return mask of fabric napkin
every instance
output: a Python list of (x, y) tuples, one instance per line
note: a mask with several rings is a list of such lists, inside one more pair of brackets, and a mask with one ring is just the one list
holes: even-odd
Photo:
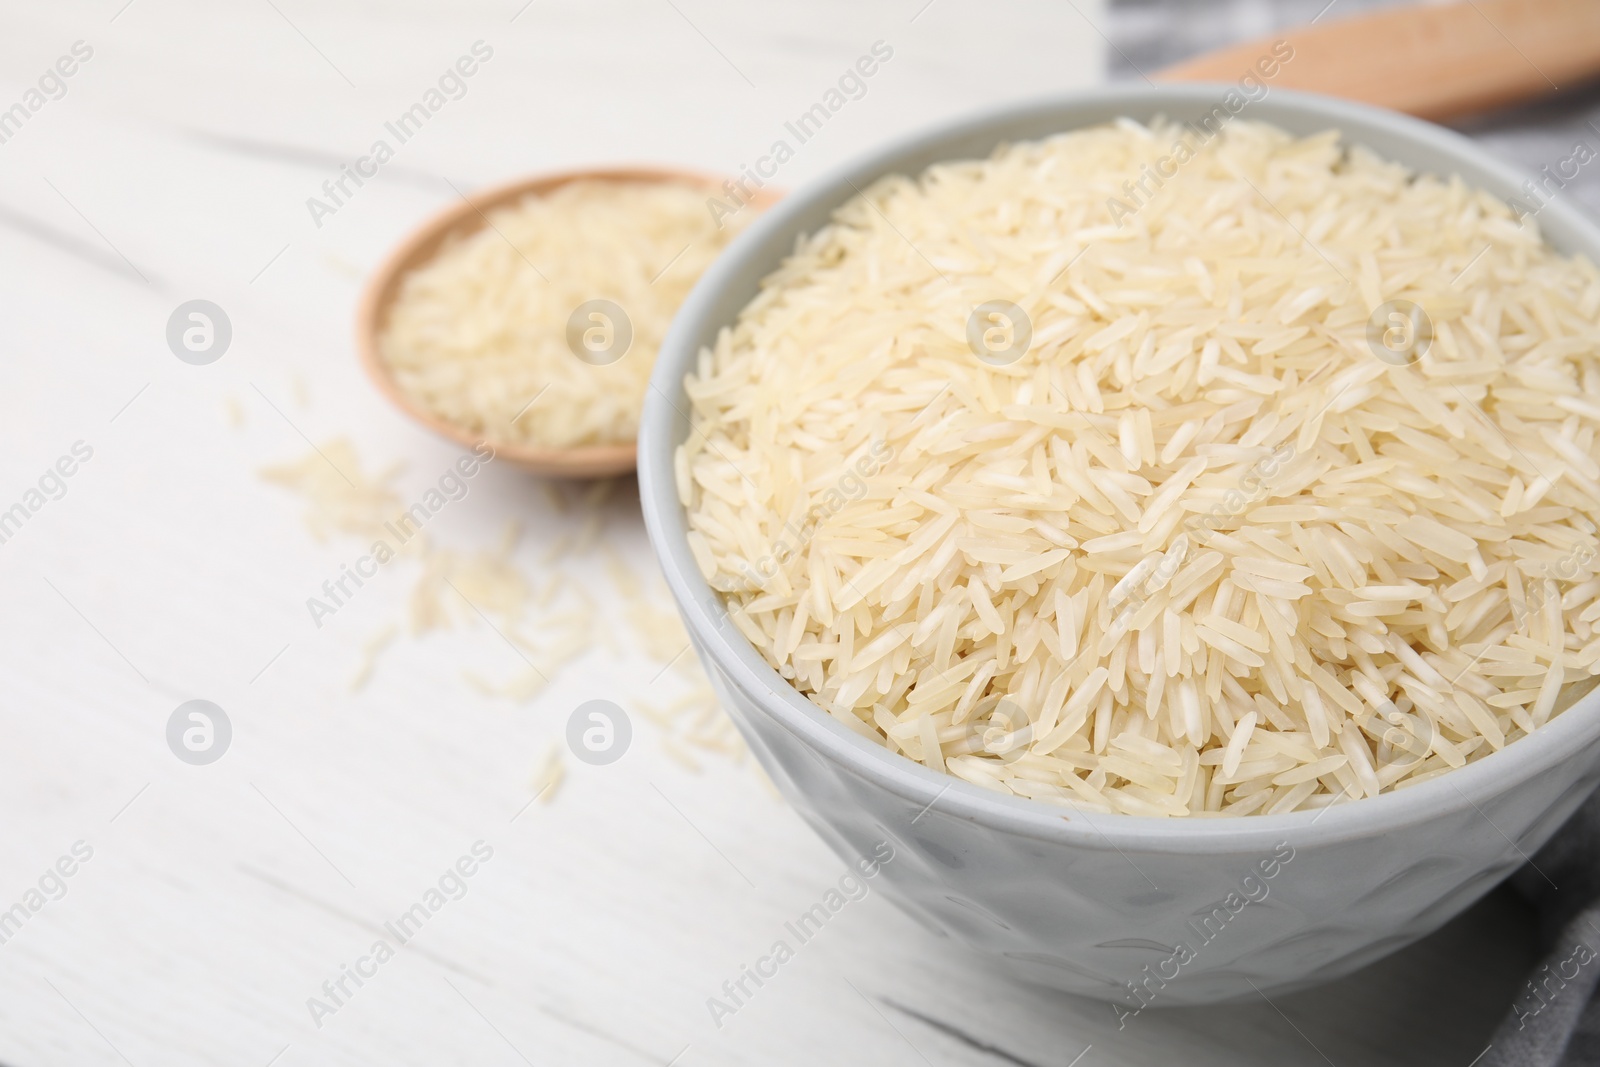
[(1478, 1067), (1590, 1067), (1600, 1063), (1600, 1001), (1593, 996), (1600, 973), (1600, 795), (1592, 795), (1554, 838), (1511, 878), (1511, 885), (1534, 906), (1538, 919), (1543, 956), (1520, 988), (1508, 1014), (1502, 1021)]

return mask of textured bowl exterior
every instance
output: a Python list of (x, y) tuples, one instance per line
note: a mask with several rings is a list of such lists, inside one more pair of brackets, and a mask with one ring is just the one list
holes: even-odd
[[(1213, 109), (1230, 86), (1173, 86), (1102, 90), (982, 117), (893, 145), (789, 197), (731, 246), (700, 282), (662, 345), (640, 435), (640, 497), (653, 544), (692, 640), (722, 702), (783, 794), (847, 863), (894, 849), (876, 880), (890, 897), (931, 931), (972, 949), (1026, 980), (1110, 1001), (1119, 1015), (1142, 1007), (1217, 1002), (1332, 980), (1424, 936), (1477, 900), (1536, 851), (1600, 782), (1600, 690), (1590, 692), (1540, 731), (1467, 767), (1401, 791), (1317, 811), (1230, 819), (1157, 819), (1074, 811), (992, 792), (922, 767), (850, 731), (806, 700), (772, 669), (732, 624), (694, 564), (673, 479), (673, 453), (688, 431), (682, 380), (701, 348), (735, 317), (801, 234), (817, 229), (837, 205), (884, 173), (914, 173), (939, 160), (981, 157), (1003, 142), (1043, 136), (1120, 117), (1190, 119)], [(1246, 108), (1243, 114), (1305, 135), (1327, 129), (1419, 170), (1450, 174), (1506, 197), (1518, 195), (1523, 178), (1450, 131), (1391, 113), (1311, 95), (1278, 91)], [(1553, 246), (1600, 261), (1600, 230), (1560, 202), (1546, 205), (1538, 218)]]

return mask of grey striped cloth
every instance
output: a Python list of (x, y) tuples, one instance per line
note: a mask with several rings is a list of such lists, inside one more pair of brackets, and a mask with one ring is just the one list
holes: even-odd
[[(1597, 793), (1511, 883), (1538, 912), (1543, 958), (1530, 974), (1476, 1067), (1600, 1067), (1600, 998), (1593, 997), (1600, 974), (1600, 797)], [(1109, 41), (1109, 67), (1113, 80), (1137, 79), (1193, 55), (1319, 19), (1333, 20), (1387, 5), (1385, 0), (1220, 0), (1112, 0), (1102, 27)], [(1458, 130), (1480, 142), (1489, 151), (1532, 176), (1572, 158), (1580, 142), (1600, 156), (1600, 85), (1566, 91), (1536, 104), (1455, 124)], [(1600, 162), (1600, 158), (1579, 170), (1558, 193), (1600, 220)]]

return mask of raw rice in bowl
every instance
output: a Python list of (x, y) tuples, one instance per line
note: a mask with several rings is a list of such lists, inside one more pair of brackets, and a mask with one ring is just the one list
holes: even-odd
[[(1061, 342), (1048, 335), (1053, 315), (1074, 310), (1039, 294), (1050, 296), (1040, 278), (1006, 268), (1014, 246), (968, 223), (950, 227), (961, 240), (970, 240), (973, 252), (935, 239), (938, 233), (913, 233), (898, 212), (911, 184), (899, 175), (964, 174), (1005, 147), (1098, 128), (1128, 117), (1153, 130), (1161, 116), (1201, 124), (1217, 114), (1227, 86), (1117, 86), (989, 113), (883, 146), (837, 172), (793, 193), (722, 254), (681, 309), (663, 343), (639, 434), (640, 502), (658, 559), (696, 649), (725, 708), (787, 801), (848, 864), (870, 855), (887, 842), (894, 850), (894, 860), (882, 866), (879, 883), (884, 894), (928, 929), (982, 954), (1015, 977), (1112, 1002), (1110, 1008), (1122, 1017), (1149, 1005), (1205, 1004), (1331, 981), (1396, 950), (1443, 925), (1526, 861), (1600, 782), (1600, 692), (1577, 696), (1591, 680), (1582, 675), (1568, 683), (1546, 722), (1485, 756), (1480, 741), (1461, 767), (1423, 777), (1414, 770), (1399, 779), (1383, 783), (1383, 762), (1394, 764), (1419, 752), (1423, 717), (1390, 695), (1395, 711), (1413, 725), (1396, 727), (1385, 741), (1357, 725), (1380, 777), (1380, 793), (1335, 804), (1325, 770), (1315, 778), (1328, 792), (1312, 792), (1294, 810), (1271, 810), (1285, 797), (1278, 790), (1305, 783), (1270, 781), (1271, 801), (1257, 800), (1248, 818), (1196, 817), (1204, 810), (1191, 810), (1190, 817), (1100, 811), (1093, 800), (1058, 778), (1046, 784), (1073, 791), (1074, 797), (1024, 797), (908, 758), (916, 754), (921, 723), (891, 749), (871, 707), (893, 688), (849, 709), (855, 712), (856, 725), (822, 703), (841, 704), (823, 676), (824, 701), (791, 669), (792, 678), (780, 673), (784, 660), (769, 655), (767, 620), (785, 610), (768, 603), (748, 613), (740, 608), (764, 596), (793, 596), (793, 590), (761, 592), (762, 582), (809, 580), (810, 558), (803, 554), (846, 517), (866, 534), (843, 546), (860, 551), (895, 533), (898, 504), (882, 494), (884, 473), (898, 479), (896, 462), (907, 462), (943, 432), (927, 423), (963, 411), (989, 412), (996, 385), (1008, 389), (1014, 411), (1018, 391), (1039, 373), (1037, 354)], [(872, 235), (873, 221), (882, 210), (915, 245), (879, 255), (880, 279), (897, 269), (906, 278), (922, 263), (918, 287), (907, 291), (929, 297), (919, 320), (890, 318), (894, 333), (915, 331), (927, 351), (875, 384), (872, 363), (881, 357), (884, 329), (862, 320), (855, 335), (842, 332), (804, 348), (781, 349), (785, 358), (838, 359), (834, 347), (849, 340), (859, 345), (855, 362), (840, 361), (841, 375), (864, 384), (850, 397), (829, 401), (861, 425), (845, 465), (826, 469), (804, 459), (837, 447), (827, 437), (838, 412), (821, 409), (806, 421), (788, 421), (788, 415), (820, 401), (797, 383), (800, 370), (780, 368), (790, 395), (774, 400), (771, 387), (745, 409), (730, 406), (715, 395), (719, 387), (737, 391), (748, 383), (728, 373), (728, 357), (753, 337), (754, 317), (786, 313), (778, 290), (793, 274), (795, 252), (804, 257), (842, 212), (863, 246)], [(1521, 197), (1525, 176), (1489, 157), (1464, 137), (1403, 116), (1340, 101), (1277, 89), (1268, 98), (1250, 103), (1248, 113), (1225, 120), (1263, 122), (1302, 140), (1339, 130), (1345, 144), (1424, 175), (1459, 176), (1463, 211), (1485, 200), (1469, 191), (1482, 188), (1508, 206)], [(1174, 149), (1159, 142), (1152, 166), (1167, 171), (1162, 188), (1141, 170), (1115, 175), (1087, 174), (1099, 183), (1096, 199), (1079, 210), (1094, 211), (1110, 242), (1127, 242), (1150, 230), (1161, 202), (1140, 191), (1137, 204), (1124, 187), (1144, 179), (1146, 191), (1174, 194), (1200, 160), (1181, 163), (1173, 177)], [(1245, 463), (1232, 497), (1212, 485), (1215, 469), (1205, 469), (1194, 481), (1214, 497), (1190, 529), (1186, 561), (1209, 551), (1242, 556), (1217, 539), (1235, 531), (1227, 516), (1271, 505), (1255, 495), (1281, 490), (1294, 471), (1293, 457)], [(993, 760), (1003, 786), (1006, 778), (1028, 779), (1024, 758), (1033, 742), (1013, 714), (985, 696), (973, 701), (963, 732), (971, 751), (958, 753), (935, 733), (947, 765), (965, 755)], [(1446, 332), (1436, 321), (1453, 322), (1449, 309), (1430, 308), (1432, 354), (1408, 363), (1420, 320), (1403, 311), (1400, 321), (1379, 318), (1366, 363), (1383, 364), (1425, 381), (1430, 362), (1448, 356)], [(1364, 277), (1328, 248), (1339, 235), (1318, 227), (1321, 203), (1296, 201), (1295, 188), (1282, 188), (1273, 175), (1250, 176), (1284, 213), (1274, 212), (1283, 248), (1309, 237), (1359, 289)], [(1109, 471), (1132, 462), (1122, 451), (1121, 409), (1108, 401), (1117, 391), (1097, 379), (1104, 412), (1074, 407), (1072, 424), (1045, 432), (1096, 442), (1087, 456)], [(1096, 772), (1075, 766), (1079, 779), (1104, 795), (1109, 788), (1138, 800), (1176, 796), (1183, 769), (1141, 743), (1134, 753), (1150, 762), (1127, 767), (1146, 780), (1112, 778), (1109, 766), (1103, 783), (1089, 779)], [(1600, 229), (1559, 197), (1540, 206), (1535, 221), (1547, 243), (1560, 254), (1600, 261)], [(1110, 567), (1132, 568), (1116, 544), (1095, 546), (1097, 552), (1083, 549), (1094, 537), (1114, 536), (1117, 531), (1062, 529), (1077, 542), (1076, 565), (1103, 575), (1101, 596), (1110, 597)], [(1133, 606), (1129, 621), (1179, 578), (1152, 564), (1124, 588), (1118, 614)], [(1125, 710), (1121, 730), (1114, 705), (1104, 756), (1125, 756), (1129, 746), (1110, 747), (1113, 737), (1160, 741), (1148, 728), (1163, 721), (1144, 716), (1143, 708)], [(1279, 732), (1315, 744), (1309, 719), (1284, 731), (1254, 698), (1248, 673), (1231, 675), (1257, 707), (1250, 746)], [(932, 299), (939, 292), (949, 291), (944, 275), (959, 286), (968, 282), (959, 256), (992, 261), (996, 283), (959, 294), (966, 307)], [(1360, 329), (1334, 315), (1338, 296), (1311, 312), (1337, 338), (1365, 338), (1373, 323), (1366, 306)], [(1294, 268), (1306, 287), (1344, 284), (1320, 256), (1301, 256)], [(970, 314), (989, 301), (1009, 301), (1027, 314), (1027, 346), (1014, 346), (1017, 319)], [(1062, 752), (1085, 764), (1096, 752), (1098, 708), (1079, 727), (1087, 750), (1065, 741), (1048, 758)], [(1032, 491), (1032, 452), (1020, 470), (996, 470), (990, 479), (1015, 496)], [(858, 576), (879, 557), (856, 556), (856, 570), (845, 572), (864, 595), (850, 613), (863, 612), (870, 628), (876, 590)], [(1150, 441), (1157, 463), (1146, 464), (1146, 441), (1136, 420), (1128, 447), (1142, 467), (1158, 474), (1170, 436), (1159, 447)], [(750, 497), (749, 509), (733, 508), (731, 518), (714, 516), (697, 497), (679, 492), (681, 472), (694, 492), (718, 495), (718, 508)], [(1104, 272), (1106, 252), (1088, 251), (1077, 265), (1067, 257), (1054, 265), (1082, 286), (1081, 266)], [(1293, 340), (1280, 353), (1252, 352), (1263, 338), (1234, 339), (1256, 361), (1297, 359)], [(1224, 757), (1216, 754), (1217, 734), (1194, 760), (1214, 782)], [(782, 437), (787, 465), (768, 468), (750, 463)], [(1243, 402), (1250, 388), (1211, 374), (1207, 390), (1239, 389), (1239, 395), (1228, 399), (1225, 407)], [(1086, 287), (1108, 307), (1117, 292), (1151, 286), (1091, 284)], [(1331, 741), (1348, 716), (1331, 697), (1324, 701)], [(986, 447), (996, 454), (1006, 447), (1009, 417), (990, 417), (996, 436)], [(1256, 367), (1235, 363), (1219, 339), (1216, 368), (1255, 375)], [(1533, 685), (1518, 682), (1509, 691), (1524, 710), (1538, 707)], [(1164, 293), (1141, 308), (1151, 321), (1180, 302)], [(1106, 202), (1115, 195), (1133, 209), (1118, 233)], [(1486, 463), (1439, 464), (1432, 476), (1448, 471), (1453, 483)], [(1145, 392), (1181, 390), (1176, 363)], [(1224, 807), (1267, 790), (1226, 784)], [(989, 393), (975, 393), (978, 364), (995, 365)], [(1460, 281), (1464, 288), (1486, 263), (1471, 264), (1476, 248), (1462, 254), (1458, 270), (1472, 267)], [(1050, 653), (1050, 643), (1061, 646), (1044, 626), (1032, 651), (1033, 659)], [(876, 298), (869, 273), (844, 303)], [(1362, 351), (1344, 352), (1326, 374), (1350, 371)], [(1384, 616), (1388, 630), (1417, 633), (1412, 618)], [(1443, 579), (1455, 568), (1470, 577), (1471, 563), (1430, 562)], [(1413, 493), (1399, 490), (1367, 507), (1382, 512)], [(711, 559), (728, 563), (708, 582), (700, 561), (711, 548)], [(1125, 655), (1123, 673), (1142, 670), (1136, 641)], [(891, 688), (897, 671), (893, 650), (878, 664)], [(938, 385), (917, 384), (919, 367), (943, 371)], [(879, 512), (876, 529), (857, 518), (864, 500)], [(1379, 653), (1351, 650), (1348, 662), (1360, 670), (1361, 656), (1377, 667)], [(747, 542), (715, 529), (717, 521), (739, 531), (758, 530)], [(1150, 497), (1122, 488), (1140, 506), (1140, 515), (1155, 510)], [(1145, 534), (1107, 499), (1121, 529)], [(854, 659), (866, 653), (867, 634), (859, 624), (854, 640)], [(1345, 420), (1377, 399), (1367, 396), (1328, 424)], [(1027, 408), (1056, 401), (1036, 385)], [(828, 644), (808, 622), (798, 640)], [(1397, 682), (1405, 665), (1378, 669), (1385, 681)], [(1169, 732), (1166, 748), (1187, 744), (1187, 717), (1183, 734)], [(1469, 398), (1483, 395), (1484, 382), (1460, 382)], [(1440, 499), (1414, 494), (1431, 515), (1442, 505)], [(1302, 565), (1319, 570), (1344, 566), (1319, 557)], [(1425, 584), (1422, 578), (1397, 574), (1387, 585)], [(1182, 448), (1204, 456), (1200, 430)], [(975, 626), (965, 639), (968, 648), (998, 634), (979, 634)], [(1558, 446), (1542, 439), (1533, 462), (1545, 463), (1545, 454)], [(979, 561), (972, 569), (988, 589), (989, 563)], [(1553, 480), (1533, 508), (1552, 507)], [(802, 578), (789, 578), (795, 557), (808, 563)], [(1059, 474), (1046, 444), (1051, 494)], [(1527, 358), (1529, 345), (1502, 346), (1518, 358)], [(1194, 929), (1225, 927), (1217, 936), (1195, 937)], [(1030, 578), (1013, 573), (1010, 597)], [(1015, 612), (1011, 633), (1032, 625)], [(1005, 528), (984, 536), (1000, 539), (1022, 534)], [(1244, 751), (1238, 769), (1242, 776), (1255, 756)], [(1020, 565), (1008, 558), (993, 563), (1001, 572)], [(1076, 373), (1062, 384), (1062, 396), (1077, 387)], [(1268, 582), (1292, 582), (1291, 575), (1260, 575)], [(1044, 706), (1013, 703), (1025, 716)], [(708, 539), (698, 550), (691, 547), (692, 533)], [(807, 503), (798, 506), (796, 485), (805, 487)], [(1460, 748), (1471, 743), (1466, 737), (1445, 736)], [(749, 367), (751, 381), (773, 372)], [(979, 456), (964, 459), (968, 468), (984, 466)], [(922, 439), (899, 430), (913, 422)], [(1564, 596), (1593, 577), (1563, 586)], [(1571, 497), (1555, 496), (1556, 504), (1571, 508)], [(964, 500), (944, 505), (982, 510)], [(923, 640), (912, 626), (905, 643)], [(1062, 574), (1045, 570), (1040, 585)], [(1012, 678), (1016, 651), (1006, 652)], [(1193, 386), (1199, 387), (1199, 361), (1195, 360)], [(873, 670), (864, 694), (879, 683)], [(1515, 231), (1517, 219), (1508, 216), (1504, 228)], [(904, 393), (897, 409), (891, 386)], [(1297, 389), (1314, 379), (1297, 374)], [(1088, 613), (1079, 632), (1081, 656)], [(780, 523), (768, 515), (789, 508)], [(1196, 955), (1174, 956), (1186, 944)], [(1091, 425), (1106, 441), (1087, 436)], [(1582, 532), (1586, 527), (1574, 519), (1570, 529)], [(1525, 267), (1528, 260), (1512, 258), (1512, 266)], [(1264, 285), (1268, 275), (1258, 275), (1251, 283)], [(1142, 798), (1128, 783), (1150, 791)], [(1364, 392), (1362, 383), (1350, 385), (1351, 393)], [(1291, 699), (1274, 711), (1296, 708)], [(696, 418), (709, 439), (699, 439)], [(1138, 348), (1129, 353), (1130, 364), (1141, 355)], [(1236, 736), (1244, 717), (1232, 721)], [(1429, 739), (1428, 759), (1438, 755)], [(1157, 436), (1157, 420), (1152, 416), (1151, 435)], [(857, 201), (864, 190), (874, 201)], [(764, 501), (778, 500), (783, 507), (769, 507)], [(1454, 196), (1457, 182), (1444, 182)], [(1179, 975), (1168, 969), (1178, 959)]]
[(1600, 491), (1600, 272), (1545, 245), (1532, 212), (1450, 177), (1416, 173), (1326, 131), (1305, 137), (1241, 118), (1216, 131), (1123, 119), (876, 181), (797, 247), (698, 362), (686, 383), (692, 429), (678, 447), (674, 469), (694, 560), (740, 632), (799, 691), (848, 729), (926, 766), (990, 789), (1082, 810), (1149, 816), (1281, 814), (1410, 787), (1500, 750), (1543, 725), (1600, 671), (1600, 547), (1592, 517)]

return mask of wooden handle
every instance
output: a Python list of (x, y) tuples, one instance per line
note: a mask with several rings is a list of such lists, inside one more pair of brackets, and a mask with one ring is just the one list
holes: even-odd
[[(1517, 103), (1600, 75), (1600, 0), (1471, 0), (1439, 6), (1413, 6), (1313, 25), (1197, 57), (1160, 71), (1160, 80), (1235, 82), (1251, 71), (1269, 86), (1315, 91), (1390, 108), (1437, 121)], [(1276, 41), (1288, 41), (1293, 58), (1280, 64), (1271, 58)], [(1276, 63), (1279, 69), (1271, 79), (1261, 75)]]

